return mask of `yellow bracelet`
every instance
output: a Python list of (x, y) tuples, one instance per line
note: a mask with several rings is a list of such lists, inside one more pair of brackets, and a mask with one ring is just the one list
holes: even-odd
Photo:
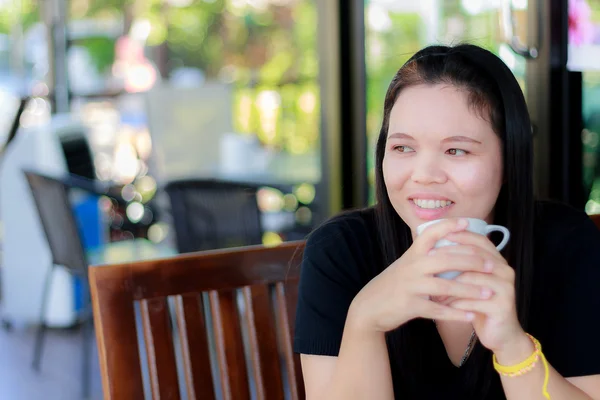
[(533, 353), (524, 361), (515, 365), (509, 366), (505, 366), (498, 364), (495, 354), (493, 356), (494, 369), (502, 375), (505, 376), (517, 376), (522, 375), (523, 371), (529, 368), (538, 361), (541, 351), (541, 347), (540, 343), (536, 339), (529, 335), (528, 335), (533, 342), (535, 349)]
[(504, 376), (511, 377), (520, 376), (532, 370), (536, 365), (538, 360), (541, 358), (545, 371), (545, 376), (542, 391), (545, 398), (550, 399), (550, 396), (547, 390), (547, 388), (549, 377), (549, 370), (547, 361), (542, 351), (542, 348), (540, 342), (532, 336), (528, 334), (528, 336), (534, 344), (535, 349), (532, 355), (522, 362), (518, 364), (510, 366), (505, 366), (498, 364), (495, 354), (493, 356), (493, 361), (494, 367), (498, 373)]

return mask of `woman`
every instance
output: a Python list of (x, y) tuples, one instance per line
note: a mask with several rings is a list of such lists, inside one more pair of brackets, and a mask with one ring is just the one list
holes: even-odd
[[(545, 399), (600, 399), (600, 234), (586, 214), (566, 206), (533, 200), (531, 125), (522, 92), (510, 70), (493, 54), (472, 44), (453, 47), (431, 46), (415, 54), (394, 76), (385, 99), (383, 122), (376, 150), (377, 206), (336, 216), (309, 235), (302, 266), (294, 348), (301, 356), (307, 399)], [(500, 254), (490, 239), (465, 230), (467, 223), (460, 217), (472, 217), (506, 226), (512, 234), (508, 245)], [(433, 219), (446, 219), (417, 236), (416, 226)], [(458, 270), (463, 273), (453, 281), (435, 277), (438, 273)], [(459, 244), (431, 250), (440, 238), (446, 238)]]

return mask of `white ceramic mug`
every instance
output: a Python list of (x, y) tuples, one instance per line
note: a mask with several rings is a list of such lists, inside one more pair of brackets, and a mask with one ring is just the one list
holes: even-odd
[[(465, 218), (469, 223), (466, 229), (468, 231), (486, 236), (493, 232), (501, 232), (503, 235), (503, 239), (496, 247), (498, 251), (502, 250), (508, 242), (511, 234), (507, 228), (499, 225), (488, 225), (484, 220), (473, 218)], [(443, 219), (438, 219), (421, 224), (417, 228), (417, 235), (419, 235), (428, 227), (439, 222), (443, 221)], [(454, 279), (462, 273), (458, 271), (446, 271), (448, 272), (441, 273), (436, 276), (446, 279)], [(435, 244), (434, 248), (437, 248), (446, 246), (457, 245), (457, 243), (445, 239), (441, 239)]]

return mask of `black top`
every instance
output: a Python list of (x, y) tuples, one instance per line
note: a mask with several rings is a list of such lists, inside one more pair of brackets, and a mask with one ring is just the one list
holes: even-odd
[[(600, 232), (586, 214), (564, 205), (547, 202), (536, 202), (533, 299), (529, 332), (539, 339), (549, 363), (564, 377), (582, 376), (600, 374)], [(348, 308), (354, 297), (376, 274), (376, 265), (382, 264), (382, 255), (379, 249), (374, 210), (370, 208), (339, 215), (315, 230), (307, 240), (302, 266), (295, 329), (294, 352), (306, 354), (338, 356)], [(466, 398), (461, 387), (476, 351), (486, 352), (479, 343), (473, 354), (461, 369), (454, 367), (447, 356), (442, 342), (433, 323), (422, 318), (408, 323), (421, 325), (419, 332), (425, 335), (427, 346), (423, 346), (423, 358), (436, 366), (427, 373), (432, 377), (418, 389), (419, 399)], [(396, 397), (405, 400), (413, 397), (402, 392), (403, 381), (395, 367), (393, 349), (390, 355)], [(505, 399), (498, 375), (493, 373), (489, 398)], [(388, 340), (388, 351), (392, 348)]]

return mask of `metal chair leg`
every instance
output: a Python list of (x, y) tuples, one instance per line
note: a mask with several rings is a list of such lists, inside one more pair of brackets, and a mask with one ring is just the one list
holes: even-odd
[(45, 323), (49, 292), (55, 265), (51, 265), (49, 270), (47, 271), (42, 296), (42, 303), (40, 309), (40, 316), (38, 328), (36, 335), (34, 347), (34, 355), (32, 364), (32, 368), (36, 371), (40, 370), (41, 359), (46, 331), (46, 321)]

